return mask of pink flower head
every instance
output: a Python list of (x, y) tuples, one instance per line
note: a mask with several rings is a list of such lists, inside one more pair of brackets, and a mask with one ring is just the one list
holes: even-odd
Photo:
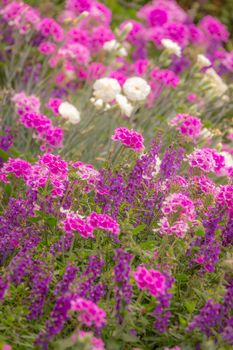
[(218, 175), (225, 166), (225, 159), (223, 155), (219, 154), (216, 150), (207, 148), (202, 148), (204, 149), (195, 149), (193, 153), (187, 156), (187, 158), (191, 167), (196, 167), (200, 169), (205, 172), (214, 172)]
[(89, 11), (90, 10), (92, 1), (90, 0), (67, 0), (66, 3), (66, 9), (75, 13), (75, 15), (78, 15), (85, 11)]
[(156, 67), (151, 71), (151, 76), (152, 80), (158, 81), (166, 86), (174, 88), (180, 83), (180, 80), (178, 76), (172, 71), (168, 69), (160, 69)]
[(112, 136), (112, 140), (115, 141), (119, 141), (124, 145), (134, 150), (134, 151), (139, 153), (143, 151), (144, 147), (144, 143), (143, 145), (144, 140), (143, 136), (137, 132), (131, 129), (132, 130), (122, 127), (115, 129), (114, 135)]
[(187, 232), (189, 228), (188, 223), (184, 220), (183, 219), (175, 221), (173, 224), (170, 224), (168, 219), (166, 218), (168, 217), (163, 217), (159, 222), (160, 229), (159, 230), (161, 234), (174, 235), (180, 238), (183, 238)]
[(25, 180), (30, 172), (32, 167), (31, 164), (24, 160), (19, 158), (14, 159), (10, 157), (6, 163), (5, 162), (1, 170), (2, 173), (4, 174), (11, 173), (17, 177), (18, 178), (22, 178)]
[(84, 190), (86, 191), (84, 192), (89, 192), (93, 189), (95, 190), (100, 178), (100, 173), (90, 164), (86, 164), (80, 161), (77, 162), (73, 164), (73, 168), (77, 169), (77, 174), (82, 180), (86, 181), (87, 185)]
[(115, 79), (119, 82), (120, 86), (123, 86), (126, 80), (127, 80), (127, 76), (123, 73), (119, 71), (111, 71), (109, 75), (109, 78), (111, 78)]
[(39, 113), (40, 107), (40, 100), (34, 95), (27, 96), (24, 91), (20, 92), (13, 95), (12, 100), (15, 104), (17, 112), (19, 115), (23, 115), (24, 113), (31, 112)]
[(185, 47), (188, 43), (189, 39), (189, 34), (187, 26), (181, 23), (174, 22), (170, 22), (165, 26), (166, 32), (165, 38), (171, 39), (173, 41), (177, 42), (181, 47)]
[(70, 214), (67, 214), (66, 218), (63, 222), (63, 227), (65, 232), (73, 232), (71, 231), (77, 232), (84, 238), (93, 238), (93, 227), (88, 223), (86, 219), (83, 219), (76, 214), (68, 213)]
[(104, 26), (98, 26), (100, 27), (96, 27), (93, 32), (91, 38), (91, 43), (90, 47), (95, 53), (96, 49), (98, 52), (103, 46), (105, 42), (109, 41), (114, 39), (114, 35), (113, 33), (108, 27)]
[(216, 194), (216, 186), (214, 182), (210, 179), (207, 177), (203, 175), (199, 176), (195, 176), (190, 179), (191, 184), (197, 187), (198, 191), (200, 191), (207, 194)]
[(64, 180), (67, 179), (68, 171), (68, 166), (67, 162), (61, 159), (59, 155), (55, 155), (47, 153), (41, 156), (38, 163), (44, 166), (45, 167), (49, 170), (51, 175)]
[(38, 48), (39, 52), (45, 55), (50, 55), (55, 51), (56, 47), (56, 45), (55, 44), (48, 41), (46, 42), (42, 42), (39, 46)]
[(97, 62), (93, 62), (89, 64), (87, 68), (87, 76), (88, 80), (94, 80), (92, 81), (99, 79), (104, 76), (105, 73), (107, 69), (102, 63)]
[(178, 114), (177, 116), (173, 118), (170, 122), (171, 125), (176, 126), (181, 135), (187, 136), (192, 139), (194, 139), (198, 138), (201, 132), (202, 124), (201, 120), (195, 116), (191, 116), (187, 114)]
[(193, 103), (195, 103), (197, 101), (198, 97), (196, 94), (192, 93), (190, 94), (188, 94), (187, 97), (188, 102)]
[(142, 33), (143, 25), (140, 23), (134, 20), (126, 20), (128, 21), (124, 21), (120, 26), (120, 29), (123, 30), (124, 30), (125, 27), (129, 22), (132, 26), (132, 28), (127, 35), (126, 39), (131, 43), (134, 45), (137, 44), (141, 37)]
[(225, 42), (228, 40), (229, 34), (225, 25), (220, 22), (217, 18), (210, 16), (205, 16), (200, 22), (200, 26), (201, 28), (209, 38), (213, 39), (217, 41), (221, 41)]
[(120, 227), (118, 223), (116, 221), (106, 214), (100, 214), (93, 212), (92, 212), (88, 218), (88, 222), (93, 228), (94, 229), (100, 229), (108, 231), (115, 235), (118, 235), (120, 232)]
[(63, 40), (64, 36), (64, 32), (62, 28), (55, 20), (51, 18), (46, 17), (42, 19), (38, 26), (38, 30), (42, 33), (43, 36), (47, 37), (51, 36), (56, 42), (60, 42)]
[(46, 106), (52, 111), (54, 115), (58, 116), (59, 114), (59, 113), (58, 109), (60, 105), (62, 102), (63, 101), (59, 98), (50, 98)]
[(86, 339), (84, 338), (90, 339), (91, 349), (92, 350), (105, 350), (104, 341), (103, 343), (102, 339), (94, 337), (92, 333), (90, 332), (83, 331), (79, 331), (79, 332), (75, 334), (72, 336), (72, 340), (75, 341), (78, 339)]
[(152, 269), (148, 270), (144, 267), (138, 266), (135, 272), (134, 273), (134, 277), (137, 285), (139, 289), (147, 290), (154, 296), (161, 295), (159, 294), (164, 294), (166, 287), (166, 280), (163, 274), (156, 270)]
[(78, 298), (72, 301), (71, 302), (71, 310), (78, 312), (79, 316), (78, 315), (78, 320), (83, 324), (89, 327), (93, 325), (97, 328), (102, 328), (106, 323), (106, 315), (105, 311), (97, 306), (96, 304), (89, 300), (87, 300), (83, 298)]
[(233, 216), (233, 186), (231, 185), (222, 185), (224, 186), (220, 186), (219, 191), (217, 196), (217, 200), (220, 205), (225, 206), (226, 206), (231, 216)]
[(195, 218), (196, 217), (195, 208), (193, 202), (185, 195), (181, 193), (172, 193), (165, 199), (162, 205), (162, 213), (166, 216), (174, 214), (179, 214), (179, 218), (191, 220)]
[(89, 47), (90, 43), (90, 39), (87, 31), (78, 27), (73, 27), (67, 32), (66, 37), (66, 42), (69, 43), (78, 43), (84, 46)]

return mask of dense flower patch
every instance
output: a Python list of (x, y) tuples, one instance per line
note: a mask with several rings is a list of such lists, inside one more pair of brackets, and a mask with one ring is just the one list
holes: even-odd
[(67, 0), (61, 12), (50, 18), (22, 1), (4, 0), (0, 5), (1, 54), (0, 81), (1, 86), (0, 109), (0, 233), (0, 349), (7, 350), (41, 349), (126, 350), (152, 349), (171, 350), (206, 349), (232, 349), (233, 342), (233, 131), (231, 127), (233, 111), (232, 87), (233, 75), (232, 52), (227, 51), (229, 36), (227, 27), (216, 18), (208, 15), (197, 21), (173, 0), (155, 0), (139, 9), (134, 19), (128, 19), (113, 30), (111, 10), (101, 2), (93, 0)]

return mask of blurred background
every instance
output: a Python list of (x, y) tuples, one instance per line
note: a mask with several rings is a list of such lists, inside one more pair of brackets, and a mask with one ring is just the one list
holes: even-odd
[[(205, 15), (207, 14), (218, 17), (223, 23), (227, 25), (232, 37), (233, 33), (233, 0), (195, 0), (197, 1), (189, 0), (177, 0), (177, 3), (187, 10), (191, 11), (192, 15), (195, 14), (195, 18), (197, 21)], [(105, 3), (108, 7), (112, 9), (113, 15), (113, 25), (117, 25), (119, 21), (130, 17), (132, 18), (136, 18), (136, 13), (139, 8), (145, 4), (151, 2), (146, 0), (101, 0), (101, 2)], [(25, 2), (38, 7), (41, 9), (42, 13), (47, 14), (49, 10), (53, 13), (57, 11), (59, 12), (60, 8), (65, 4), (65, 0), (26, 0)]]

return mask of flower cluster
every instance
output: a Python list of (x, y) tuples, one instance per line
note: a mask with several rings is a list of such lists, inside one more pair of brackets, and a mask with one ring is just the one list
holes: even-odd
[(163, 274), (156, 270), (152, 269), (148, 270), (144, 267), (138, 266), (135, 272), (134, 273), (134, 277), (138, 288), (145, 290), (148, 290), (150, 294), (154, 295), (152, 296), (157, 296), (164, 293), (165, 292), (166, 284), (166, 280)]
[(115, 141), (119, 141), (124, 145), (132, 149), (136, 152), (140, 152), (143, 151), (144, 147), (144, 143), (143, 145), (144, 140), (141, 134), (133, 130), (131, 130), (122, 127), (120, 128), (115, 129), (114, 135), (112, 136), (112, 140)]
[(93, 325), (97, 328), (101, 328), (105, 325), (106, 321), (106, 314), (104, 310), (100, 308), (94, 303), (88, 300), (81, 298), (77, 298), (71, 301), (71, 310), (79, 313), (78, 320), (83, 324), (89, 327)]
[(173, 126), (177, 126), (177, 130), (179, 131), (181, 135), (186, 136), (190, 138), (195, 140), (196, 138), (200, 136), (202, 125), (201, 121), (199, 118), (185, 114), (179, 114), (169, 122)]

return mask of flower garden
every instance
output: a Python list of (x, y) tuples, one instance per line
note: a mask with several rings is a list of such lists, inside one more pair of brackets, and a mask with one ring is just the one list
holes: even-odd
[(125, 10), (127, 19), (115, 20), (116, 13), (101, 0), (66, 0), (57, 5), (50, 1), (44, 2), (44, 9), (38, 0), (32, 5), (24, 1), (0, 0), (0, 90), (0, 350), (155, 350), (231, 350), (233, 345), (233, 49), (230, 29), (216, 17), (208, 14), (197, 17), (196, 6), (186, 11), (176, 0), (154, 0), (139, 7), (134, 12)]

